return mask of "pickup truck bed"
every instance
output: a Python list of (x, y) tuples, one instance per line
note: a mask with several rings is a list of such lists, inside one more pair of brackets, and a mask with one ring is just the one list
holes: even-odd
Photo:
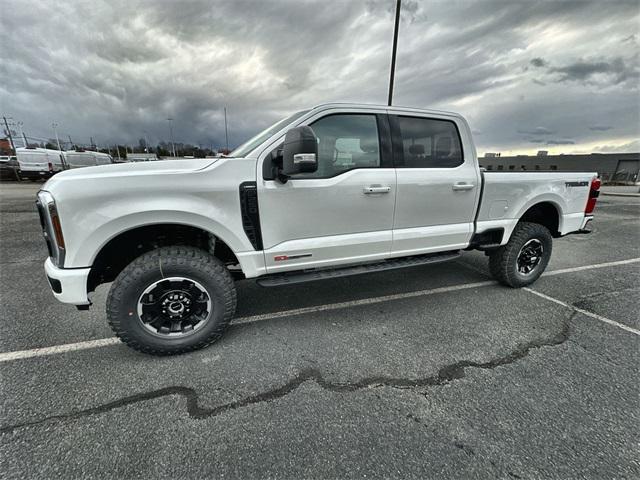
[[(506, 244), (517, 223), (528, 210), (535, 205), (545, 205), (547, 209), (555, 208), (557, 212), (557, 224), (550, 229), (553, 236), (560, 236), (583, 229), (588, 219), (585, 215), (585, 208), (592, 179), (598, 175), (594, 172), (577, 173), (571, 172), (482, 172), (483, 183), (481, 199), (476, 218), (476, 233), (498, 228), (504, 228), (504, 236), (499, 244)], [(549, 212), (539, 213), (549, 219), (555, 218)]]

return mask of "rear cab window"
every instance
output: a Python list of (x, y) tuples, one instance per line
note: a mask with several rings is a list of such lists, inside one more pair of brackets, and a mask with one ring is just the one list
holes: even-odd
[(456, 123), (448, 120), (409, 116), (391, 115), (390, 119), (396, 140), (394, 144), (394, 157), (397, 168), (454, 168), (463, 164), (464, 160), (460, 137)]

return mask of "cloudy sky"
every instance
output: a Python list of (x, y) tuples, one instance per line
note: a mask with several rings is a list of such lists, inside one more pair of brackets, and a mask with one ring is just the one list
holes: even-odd
[[(175, 141), (224, 145), (223, 107), (228, 109), (230, 142), (232, 146), (291, 112), (328, 101), (386, 103), (395, 0), (310, 1), (178, 0), (46, 1), (4, 0), (0, 16), (0, 112), (22, 122), (27, 136), (52, 137), (51, 122), (58, 122), (60, 132), (78, 142), (136, 142), (146, 131), (151, 144), (168, 138), (168, 116), (173, 118)], [(640, 0), (579, 1), (403, 0), (394, 104), (457, 111), (468, 117), (480, 152), (534, 153), (541, 148), (556, 153), (603, 151), (640, 151)]]

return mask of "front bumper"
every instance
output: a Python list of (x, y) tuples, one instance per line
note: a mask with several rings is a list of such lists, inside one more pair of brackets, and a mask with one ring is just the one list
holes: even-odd
[(20, 170), (19, 173), (20, 177), (26, 179), (48, 179), (52, 177), (54, 173), (47, 171), (28, 171)]
[(46, 259), (45, 266), (45, 271), (54, 296), (62, 303), (77, 305), (90, 305), (91, 303), (88, 298), (87, 289), (87, 280), (90, 272), (90, 268), (79, 268), (69, 269), (59, 268), (54, 265), (50, 257)]

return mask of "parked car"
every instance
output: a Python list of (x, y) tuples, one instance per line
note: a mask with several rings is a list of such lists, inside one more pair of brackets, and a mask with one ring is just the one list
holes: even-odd
[(600, 185), (596, 172), (485, 172), (480, 169), (469, 126), (460, 115), (437, 111), (353, 104), (329, 104), (296, 113), (255, 136), (225, 158), (137, 163), (63, 172), (48, 181), (38, 195), (37, 204), (50, 255), (44, 265), (53, 293), (61, 301), (86, 309), (91, 305), (89, 294), (101, 283), (112, 282), (107, 300), (107, 319), (116, 335), (134, 349), (155, 355), (177, 354), (205, 346), (219, 339), (234, 314), (236, 306), (235, 278), (256, 279), (261, 286), (288, 288), (291, 284), (455, 260), (462, 250), (478, 249), (487, 253), (491, 274), (504, 285), (517, 288), (531, 284), (543, 273), (551, 256), (553, 239), (572, 233), (588, 233)]
[(75, 150), (65, 152), (65, 157), (68, 167), (72, 169), (93, 166), (110, 164), (114, 162), (111, 156), (105, 153), (88, 150), (77, 149)]
[(15, 156), (0, 156), (0, 179), (7, 180), (20, 180), (19, 171), (19, 165)]
[(34, 181), (41, 179), (46, 179), (51, 177), (55, 174), (68, 168), (65, 159), (63, 151), (43, 148), (26, 147), (24, 148), (16, 148), (16, 156), (19, 164), (21, 177), (27, 179)]

